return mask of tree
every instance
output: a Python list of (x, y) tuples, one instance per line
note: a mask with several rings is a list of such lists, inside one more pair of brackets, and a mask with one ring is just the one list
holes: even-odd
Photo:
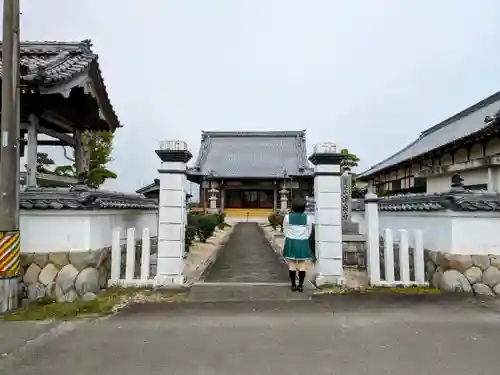
[(357, 167), (359, 164), (360, 159), (354, 154), (350, 153), (348, 149), (341, 149), (341, 153), (343, 157), (343, 158), (341, 162), (341, 170), (344, 171), (350, 170), (355, 167)]
[(65, 158), (73, 163), (69, 165), (60, 166), (55, 169), (55, 173), (59, 175), (78, 177), (85, 181), (88, 187), (97, 189), (109, 178), (115, 179), (117, 175), (107, 168), (108, 163), (112, 160), (111, 155), (113, 147), (113, 134), (110, 132), (92, 132), (88, 131), (82, 134), (82, 143), (85, 155), (88, 162), (88, 172), (82, 176), (76, 176), (76, 168), (75, 159), (68, 156), (65, 148), (64, 151)]
[(55, 162), (49, 157), (47, 153), (44, 153), (41, 152), (37, 153), (37, 166), (36, 168), (38, 173), (53, 174), (55, 173), (51, 170), (46, 167), (55, 165)]
[[(348, 149), (341, 149), (341, 153), (343, 156), (341, 163), (341, 168), (342, 172), (351, 171), (351, 169), (358, 166), (360, 159), (354, 154), (350, 153)], [(356, 182), (356, 178), (352, 175), (352, 179), (351, 198), (363, 198), (364, 194), (363, 190), (358, 187)]]

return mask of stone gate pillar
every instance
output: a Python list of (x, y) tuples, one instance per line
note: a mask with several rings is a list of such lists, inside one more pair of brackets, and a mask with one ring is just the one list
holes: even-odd
[(341, 170), (340, 166), (342, 158), (339, 147), (330, 141), (315, 146), (314, 152), (309, 159), (315, 166), (314, 177), (315, 223), (315, 241), (317, 262), (316, 267), (316, 281), (317, 285), (328, 284), (344, 285), (345, 281), (343, 271), (342, 242), (342, 225)]
[(162, 161), (159, 171), (160, 188), (159, 197), (158, 254), (156, 283), (160, 285), (176, 284), (180, 285), (184, 283), (184, 277), (183, 273), (184, 263), (185, 227), (187, 218), (186, 203), (186, 163), (193, 157), (187, 148), (187, 142), (172, 140), (160, 142), (160, 146), (156, 153)]

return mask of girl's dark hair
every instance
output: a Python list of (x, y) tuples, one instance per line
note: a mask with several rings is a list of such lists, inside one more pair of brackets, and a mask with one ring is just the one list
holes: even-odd
[(300, 197), (297, 197), (293, 199), (291, 207), (292, 212), (303, 213), (304, 213), (306, 207), (306, 203), (305, 199)]

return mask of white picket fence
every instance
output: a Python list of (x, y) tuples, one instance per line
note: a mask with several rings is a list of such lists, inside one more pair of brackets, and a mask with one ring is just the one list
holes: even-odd
[(142, 249), (140, 262), (140, 276), (136, 278), (136, 241), (135, 228), (129, 228), (126, 233), (125, 269), (125, 273), (122, 278), (121, 270), (122, 266), (122, 259), (121, 230), (118, 228), (113, 230), (111, 260), (111, 276), (108, 284), (123, 287), (133, 287), (152, 286), (156, 284), (155, 279), (150, 277), (151, 263), (151, 238), (149, 229), (145, 227), (142, 233)]
[[(367, 267), (371, 286), (392, 286), (401, 285), (405, 286), (418, 285), (427, 285), (425, 278), (424, 249), (423, 246), (423, 233), (421, 230), (413, 231), (411, 238), (407, 230), (401, 229), (397, 231), (398, 235), (395, 241), (392, 229), (385, 229), (383, 233), (384, 243), (384, 248), (380, 250), (380, 240), (378, 236), (368, 247)], [(394, 251), (396, 243), (399, 247), (398, 252), (399, 264), (395, 266)], [(413, 271), (414, 277), (411, 279), (411, 268), (410, 257), (413, 256)], [(380, 264), (381, 254), (383, 250), (383, 265)], [(395, 270), (399, 270), (399, 277), (397, 280)], [(385, 276), (381, 279), (381, 267)]]

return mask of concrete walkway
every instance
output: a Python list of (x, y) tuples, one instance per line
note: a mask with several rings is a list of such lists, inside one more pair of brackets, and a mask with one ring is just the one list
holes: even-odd
[(262, 229), (255, 223), (238, 223), (235, 227), (226, 245), (221, 249), (216, 261), (205, 280), (207, 282), (281, 283), (288, 283), (288, 272), (286, 264), (274, 251), (265, 237)]
[(9, 367), (0, 369), (2, 375), (138, 375), (253, 375), (257, 374), (282, 375), (333, 375), (490, 375), (499, 373), (500, 321), (497, 311), (461, 301), (410, 301), (406, 303), (373, 300), (369, 303), (325, 298), (317, 301), (217, 303), (173, 303), (161, 305), (138, 305), (112, 318), (76, 325), (74, 330), (51, 338), (30, 349), (10, 363)]

